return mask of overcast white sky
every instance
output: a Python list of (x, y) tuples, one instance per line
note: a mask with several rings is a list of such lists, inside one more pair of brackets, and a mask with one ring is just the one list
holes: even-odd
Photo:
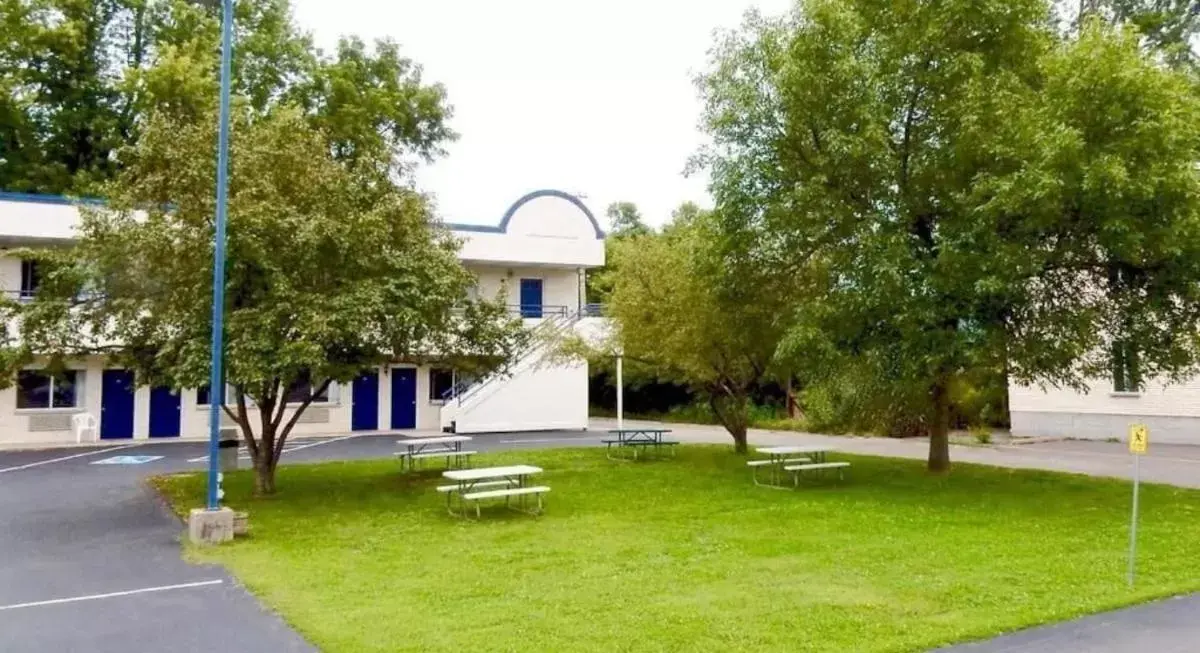
[(461, 135), (444, 158), (420, 171), (419, 186), (436, 195), (440, 214), (451, 222), (496, 223), (509, 205), (528, 191), (551, 187), (581, 194), (599, 219), (611, 201), (635, 201), (651, 224), (661, 224), (678, 204), (688, 199), (709, 205), (705, 179), (683, 177), (685, 162), (703, 141), (696, 127), (700, 107), (692, 82), (693, 74), (704, 68), (713, 28), (737, 26), (744, 11), (753, 5), (770, 14), (785, 12), (792, 0), (295, 0), (297, 22), (314, 34), (319, 45), (329, 50), (340, 35), (356, 34), (368, 40), (389, 35), (401, 44), (406, 54), (424, 66), (426, 79), (443, 83), (456, 112), (450, 124)]

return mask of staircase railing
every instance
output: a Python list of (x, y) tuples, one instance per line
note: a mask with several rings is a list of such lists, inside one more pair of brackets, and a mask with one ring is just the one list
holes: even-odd
[(512, 370), (529, 356), (544, 347), (544, 345), (575, 325), (582, 318), (579, 311), (565, 310), (544, 320), (531, 330), (528, 342), (514, 353), (509, 359), (496, 370), (477, 379), (458, 382), (442, 394), (442, 400), (453, 400), (459, 405), (478, 393), (481, 389), (499, 380), (506, 378)]

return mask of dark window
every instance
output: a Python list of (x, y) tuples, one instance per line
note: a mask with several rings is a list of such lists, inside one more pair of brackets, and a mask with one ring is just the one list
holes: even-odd
[(210, 385), (206, 384), (197, 388), (197, 405), (210, 405)]
[(32, 297), (36, 292), (41, 282), (38, 262), (34, 260), (21, 260), (21, 282), (20, 293), (21, 297)]
[(1137, 350), (1129, 342), (1121, 341), (1114, 344), (1112, 349), (1113, 381), (1114, 392), (1140, 392), (1142, 383)]
[(429, 372), (429, 384), (430, 392), (429, 397), (431, 401), (438, 401), (449, 398), (450, 392), (454, 384), (454, 374), (452, 370), (441, 368), (432, 368)]
[(307, 372), (303, 372), (300, 377), (287, 388), (284, 394), (285, 402), (290, 403), (302, 403), (312, 396), (313, 402), (319, 403), (328, 401), (328, 386), (318, 395), (313, 396), (313, 385), (311, 379), (311, 375)]
[(77, 406), (77, 372), (73, 370), (66, 370), (54, 376), (42, 371), (30, 370), (23, 370), (18, 373), (17, 386), (17, 408), (71, 408)]

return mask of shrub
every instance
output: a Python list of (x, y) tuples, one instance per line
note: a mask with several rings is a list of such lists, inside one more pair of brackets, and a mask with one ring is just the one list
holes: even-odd
[(992, 441), (992, 433), (991, 428), (986, 425), (978, 424), (970, 427), (969, 432), (976, 442), (982, 445), (990, 444)]

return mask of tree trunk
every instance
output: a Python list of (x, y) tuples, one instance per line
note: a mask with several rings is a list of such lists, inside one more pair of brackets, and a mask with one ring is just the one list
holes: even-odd
[(735, 453), (744, 454), (748, 453), (747, 434), (747, 429), (745, 424), (732, 427), (727, 427), (735, 443)]
[(727, 394), (721, 398), (713, 393), (709, 400), (713, 413), (734, 439), (735, 453), (744, 454), (748, 452), (747, 440), (748, 420), (748, 398), (744, 396), (736, 396)]
[(260, 497), (274, 494), (275, 490), (275, 466), (269, 459), (273, 454), (266, 452), (262, 452), (259, 457), (259, 460), (255, 462), (254, 495)]
[(268, 420), (264, 420), (264, 432), (260, 435), (257, 453), (253, 460), (255, 477), (254, 494), (259, 497), (274, 494), (275, 490), (275, 473), (278, 459), (274, 445), (275, 437)]
[(930, 427), (930, 444), (927, 465), (928, 472), (936, 473), (946, 473), (950, 471), (949, 437), (950, 408), (949, 401), (949, 380), (944, 376), (936, 380), (931, 390), (933, 409), (932, 423)]

